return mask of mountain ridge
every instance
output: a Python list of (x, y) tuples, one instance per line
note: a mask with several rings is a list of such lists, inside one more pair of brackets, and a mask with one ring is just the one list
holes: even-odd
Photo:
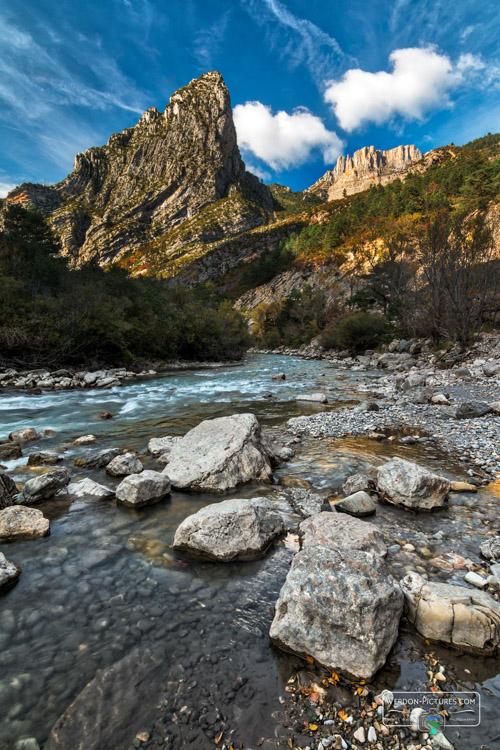
[[(155, 108), (148, 109), (135, 126), (111, 135), (106, 145), (91, 148), (75, 157), (74, 169), (64, 180), (53, 186), (24, 183), (9, 193), (5, 204), (17, 203), (40, 210), (47, 216), (62, 242), (62, 251), (75, 266), (94, 257), (104, 266), (164, 236), (218, 201), (232, 199), (225, 207), (226, 221), (212, 223), (212, 239), (230, 234), (233, 226), (236, 234), (265, 222), (274, 204), (269, 189), (246, 169), (238, 148), (229, 93), (219, 72), (212, 71), (202, 75), (174, 93), (162, 114)], [(183, 246), (181, 241), (172, 248), (177, 251)], [(198, 239), (194, 231), (188, 240)]]

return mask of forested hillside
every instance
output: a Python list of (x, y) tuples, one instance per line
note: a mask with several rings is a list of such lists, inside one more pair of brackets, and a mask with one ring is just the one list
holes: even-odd
[[(451, 339), (466, 344), (476, 326), (482, 325), (498, 281), (498, 202), (500, 195), (500, 135), (488, 135), (462, 147), (448, 146), (434, 152), (437, 163), (424, 172), (409, 174), (405, 179), (320, 206), (302, 231), (294, 233), (233, 276), (239, 278), (234, 292), (239, 295), (257, 285), (270, 283), (284, 273), (300, 269), (311, 274), (323, 271), (327, 282), (293, 289), (285, 298), (262, 304), (253, 311), (254, 329), (259, 343), (264, 346), (300, 345), (326, 329), (323, 340), (327, 344), (349, 345), (350, 338), (339, 333), (343, 316), (355, 314), (362, 327), (376, 330), (367, 345), (376, 344), (380, 336), (398, 330), (401, 334), (430, 336), (436, 340)], [(331, 276), (344, 287), (344, 293), (332, 301)]]

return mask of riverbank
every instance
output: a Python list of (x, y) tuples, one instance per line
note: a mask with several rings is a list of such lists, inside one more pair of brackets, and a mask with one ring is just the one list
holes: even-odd
[(155, 362), (153, 367), (132, 370), (124, 368), (102, 368), (95, 370), (82, 370), (61, 368), (51, 371), (46, 369), (24, 370), (7, 369), (0, 373), (0, 390), (6, 388), (12, 388), (36, 392), (55, 390), (84, 389), (109, 389), (136, 378), (152, 377), (162, 372), (180, 370), (196, 370), (202, 368), (216, 368), (233, 366), (238, 363), (222, 361), (211, 362), (172, 360), (174, 361)]

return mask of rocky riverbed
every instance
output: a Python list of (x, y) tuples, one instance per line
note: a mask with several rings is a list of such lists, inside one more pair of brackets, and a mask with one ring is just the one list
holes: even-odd
[[(37, 437), (20, 444), (22, 456), (3, 461), (21, 496), (36, 498), (35, 506), (13, 506), (33, 513), (23, 521), (32, 535), (2, 542), (1, 552), (23, 571), (0, 600), (3, 616), (0, 689), (2, 748), (143, 748), (336, 748), (446, 748), (495, 747), (500, 690), (498, 658), (448, 647), (417, 635), (428, 625), (405, 615), (384, 666), (362, 678), (325, 668), (326, 657), (296, 645), (283, 651), (285, 632), (268, 641), (278, 598), (286, 600), (285, 580), (308, 586), (300, 571), (304, 554), (319, 562), (339, 553), (338, 517), (345, 528), (376, 529), (381, 546), (372, 551), (350, 552), (335, 569), (349, 571), (339, 591), (369, 566), (393, 582), (379, 596), (394, 596), (394, 617), (399, 618), (399, 582), (413, 574), (411, 587), (449, 584), (495, 603), (499, 595), (488, 578), (496, 564), (479, 551), (496, 538), (500, 501), (494, 465), (466, 461), (465, 448), (453, 455), (452, 426), (494, 441), (498, 418), (490, 407), (481, 418), (439, 416), (447, 404), (410, 404), (405, 389), (382, 369), (340, 369), (332, 362), (258, 355), (240, 368), (169, 376), (98, 392), (13, 396), (3, 434), (33, 424)], [(382, 711), (388, 691), (409, 690), (479, 690), (483, 712), (480, 727), (448, 728), (439, 745), (434, 737), (411, 726), (386, 728)], [(412, 493), (447, 492), (451, 481), (469, 482), (432, 513), (404, 508), (401, 487), (393, 490), (379, 472), (396, 456), (421, 467), (422, 474), (408, 475)], [(356, 473), (365, 475), (375, 514), (360, 520), (334, 510), (347, 478)], [(244, 443), (221, 442), (231, 453), (217, 453), (218, 417), (251, 412), (264, 425), (264, 443), (255, 442), (254, 421), (246, 420)], [(178, 438), (205, 419), (215, 419), (209, 468), (184, 441), (148, 441), (168, 435)], [(494, 375), (454, 381), (459, 391), (445, 395), (451, 406), (479, 399), (494, 403)], [(119, 486), (142, 474), (147, 481), (123, 496), (144, 499), (145, 486), (153, 505), (131, 507), (97, 494), (92, 482), (120, 496)], [(228, 522), (233, 546), (214, 563), (192, 554), (193, 532), (202, 553), (209, 537), (222, 551)], [(56, 470), (70, 489), (49, 498), (26, 492), (22, 485), (46, 492), (45, 477)], [(162, 499), (155, 496), (158, 475), (168, 478), (170, 460), (173, 490)], [(305, 517), (310, 516), (310, 552), (297, 553)], [(297, 396), (324, 392), (328, 404), (297, 402)], [(28, 460), (37, 454), (53, 454), (61, 460), (54, 464)], [(367, 611), (363, 626), (369, 635), (378, 615)], [(241, 562), (233, 545), (240, 537), (246, 544)], [(176, 542), (176, 531), (188, 523), (190, 531)], [(334, 549), (329, 553), (327, 530), (332, 524)], [(328, 615), (318, 631), (328, 640)], [(249, 538), (246, 518), (259, 525)], [(189, 480), (191, 495), (175, 487)], [(50, 537), (41, 520), (36, 511), (50, 522)], [(392, 409), (409, 416), (398, 423)], [(213, 495), (223, 480), (224, 496)], [(102, 409), (113, 419), (96, 419)], [(45, 427), (56, 434), (39, 437)], [(241, 486), (252, 474), (259, 479)], [(375, 411), (363, 401), (379, 403)], [(36, 411), (41, 398), (45, 411)]]

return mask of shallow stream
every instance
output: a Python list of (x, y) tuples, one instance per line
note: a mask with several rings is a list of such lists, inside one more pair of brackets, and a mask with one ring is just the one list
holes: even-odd
[[(2, 545), (2, 551), (24, 570), (18, 584), (0, 598), (0, 750), (10, 750), (18, 738), (35, 736), (42, 746), (56, 720), (97, 672), (139, 649), (138, 654), (154, 651), (161, 663), (146, 688), (142, 704), (121, 718), (119, 734), (98, 750), (126, 750), (138, 732), (153, 730), (151, 747), (211, 749), (223, 729), (225, 741), (254, 749), (262, 737), (272, 738), (286, 681), (297, 666), (297, 661), (270, 647), (267, 636), (274, 604), (288, 569), (291, 552), (281, 544), (262, 561), (220, 565), (183, 561), (169, 549), (176, 528), (183, 518), (218, 498), (173, 493), (170, 499), (138, 511), (100, 500), (72, 501), (64, 496), (39, 506), (52, 522), (48, 538)], [(360, 373), (334, 370), (328, 363), (257, 354), (238, 366), (166, 373), (106, 391), (58, 391), (36, 395), (13, 391), (0, 394), (0, 438), (25, 425), (56, 430), (56, 436), (28, 446), (22, 459), (6, 464), (13, 477), (22, 482), (36, 470), (26, 467), (26, 456), (36, 449), (59, 453), (76, 480), (89, 473), (73, 468), (73, 459), (95, 449), (70, 446), (71, 439), (91, 432), (100, 439), (96, 447), (126, 447), (144, 453), (150, 437), (184, 433), (204, 419), (251, 410), (265, 427), (280, 425), (290, 417), (353, 403), (364, 397), (357, 390)], [(397, 577), (419, 566), (431, 577), (460, 580), (464, 571), (447, 572), (431, 567), (428, 560), (450, 550), (477, 560), (479, 535), (499, 519), (500, 488), (491, 487), (474, 495), (454, 495), (448, 510), (432, 515), (418, 515), (381, 505), (373, 521), (381, 525), (392, 542), (403, 539), (414, 544), (415, 552), (390, 555), (389, 564)], [(497, 660), (460, 656), (450, 650), (427, 646), (405, 629), (377, 683), (386, 687), (421, 689), (425, 679), (424, 654), (432, 650), (446, 670), (463, 684), (478, 684), (484, 700), (481, 727), (450, 737), (458, 749), (499, 748), (500, 668)], [(306, 479), (327, 495), (334, 493), (349, 474), (374, 466), (395, 452), (459, 479), (464, 474), (437, 448), (355, 439), (333, 441), (304, 440), (295, 459), (276, 473)], [(325, 390), (332, 405), (320, 407), (294, 401), (298, 393)], [(238, 497), (267, 493), (273, 488), (252, 486), (229, 496)], [(97, 481), (112, 485), (102, 469), (91, 474)], [(272, 374), (286, 371), (286, 381), (271, 381)], [(109, 412), (113, 419), (100, 420), (100, 412)]]

